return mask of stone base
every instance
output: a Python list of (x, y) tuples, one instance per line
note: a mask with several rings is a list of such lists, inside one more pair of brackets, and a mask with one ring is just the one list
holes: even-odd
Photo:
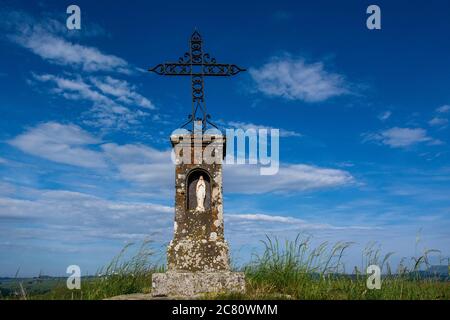
[(236, 292), (243, 293), (245, 292), (245, 275), (241, 272), (220, 271), (212, 272), (179, 272), (169, 271), (165, 273), (154, 273), (152, 276), (152, 294), (154, 297), (159, 296), (192, 296), (205, 293)]
[(229, 270), (228, 257), (228, 245), (226, 241), (216, 241), (201, 239), (203, 240), (172, 240), (169, 245), (167, 251), (168, 269), (171, 270), (181, 272), (202, 272), (227, 271)]

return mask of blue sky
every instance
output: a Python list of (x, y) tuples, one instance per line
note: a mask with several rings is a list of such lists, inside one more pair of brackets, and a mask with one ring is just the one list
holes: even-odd
[(371, 31), (366, 28), (366, 1), (328, 1), (226, 2), (175, 2), (75, 1), (81, 8), (82, 30), (70, 31), (65, 28), (66, 10), (71, 1), (2, 1), (0, 5), (0, 223), (0, 276), (12, 276), (20, 266), (20, 275), (63, 274), (69, 264), (79, 264), (83, 273), (92, 273), (108, 261), (129, 241), (140, 241), (150, 234), (161, 251), (172, 236), (173, 206), (173, 165), (170, 159), (169, 134), (183, 122), (190, 110), (190, 84), (188, 79), (162, 78), (144, 71), (150, 66), (177, 59), (188, 49), (188, 38), (196, 27), (205, 39), (204, 48), (221, 62), (238, 64), (249, 69), (234, 78), (206, 79), (206, 103), (213, 118), (224, 127), (272, 127), (281, 129), (280, 153), (281, 167), (277, 176), (259, 176), (256, 166), (229, 166), (224, 169), (225, 226), (234, 261), (245, 262), (266, 233), (289, 239), (301, 232), (313, 235), (315, 241), (356, 241), (344, 260), (349, 269), (360, 263), (362, 248), (370, 241), (378, 241), (384, 252), (395, 251), (394, 260), (417, 253), (415, 242), (420, 230), (421, 248), (442, 249), (442, 256), (448, 256), (450, 245), (450, 158), (449, 149), (450, 89), (450, 33), (449, 4), (444, 1), (419, 2), (415, 1), (376, 2), (382, 9), (382, 30)]

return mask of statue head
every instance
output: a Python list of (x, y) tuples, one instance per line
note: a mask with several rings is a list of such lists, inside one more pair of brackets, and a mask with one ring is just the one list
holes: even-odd
[(201, 174), (199, 180), (204, 180), (202, 175)]

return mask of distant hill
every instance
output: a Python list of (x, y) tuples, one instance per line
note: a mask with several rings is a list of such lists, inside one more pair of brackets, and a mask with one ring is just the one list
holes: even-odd
[(432, 265), (427, 271), (427, 272), (438, 275), (443, 276), (449, 276), (449, 272), (450, 266), (446, 265)]

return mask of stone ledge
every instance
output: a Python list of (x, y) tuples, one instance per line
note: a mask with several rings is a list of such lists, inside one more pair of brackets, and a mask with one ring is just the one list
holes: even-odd
[(169, 271), (165, 273), (154, 273), (152, 276), (152, 294), (154, 297), (169, 296), (193, 296), (206, 293), (235, 292), (245, 293), (245, 275), (241, 272), (220, 271), (212, 272), (179, 272)]
[(116, 296), (104, 299), (102, 300), (198, 300), (202, 298), (202, 296), (201, 295), (191, 296), (160, 296), (156, 297), (154, 296), (150, 293), (137, 293), (133, 294), (128, 294)]

